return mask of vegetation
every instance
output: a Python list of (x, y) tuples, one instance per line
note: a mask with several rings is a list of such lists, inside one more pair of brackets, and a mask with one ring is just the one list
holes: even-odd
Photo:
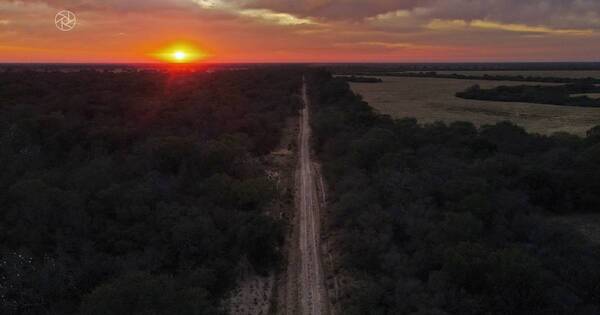
[(282, 224), (266, 213), (269, 203), (279, 195), (262, 166), (262, 157), (278, 144), (283, 120), (296, 111), (301, 75), (297, 69), (264, 68), (245, 71), (224, 71), (211, 74), (184, 74), (149, 71), (115, 73), (99, 71), (55, 72), (15, 71), (0, 73), (0, 257), (0, 314), (220, 314), (219, 300), (235, 285), (239, 268), (250, 268), (264, 274), (278, 265)]
[(467, 122), (420, 125), (413, 119), (396, 120), (377, 114), (358, 96), (351, 92), (347, 83), (333, 78), (326, 72), (318, 72), (312, 77), (314, 142), (330, 187), (333, 217), (330, 223), (339, 239), (342, 267), (354, 280), (343, 301), (343, 314), (596, 314), (600, 312), (600, 248), (577, 234), (545, 218), (549, 215), (597, 211), (600, 207), (600, 186), (590, 178), (600, 177), (600, 126), (590, 130), (585, 138), (562, 133), (549, 136), (531, 134), (508, 122), (478, 128)]
[(600, 84), (600, 79), (592, 78), (571, 78), (563, 77), (541, 76), (508, 75), (495, 74), (495, 75), (488, 74), (478, 75), (467, 74), (447, 73), (440, 73), (433, 71), (428, 72), (413, 72), (391, 73), (384, 73), (380, 75), (387, 76), (409, 77), (424, 78), (435, 78), (452, 79), (475, 80), (505, 81), (524, 82), (560, 83), (581, 84)]
[(351, 75), (353, 76), (339, 76), (338, 78), (347, 81), (345, 82), (365, 83), (379, 83), (383, 82), (383, 80), (379, 78), (371, 77), (363, 77), (357, 76)]
[(511, 71), (517, 72), (528, 71), (558, 71), (562, 72), (567, 71), (581, 71), (600, 70), (600, 63), (595, 62), (513, 62), (511, 63), (396, 63), (392, 64), (386, 63), (346, 64), (332, 64), (326, 65), (326, 69), (336, 74), (353, 75), (375, 75), (390, 74), (408, 72), (426, 72), (451, 71), (456, 72), (461, 71), (502, 71), (506, 72)]
[(514, 86), (501, 86), (490, 89), (481, 89), (479, 85), (475, 85), (462, 92), (455, 93), (457, 97), (469, 99), (510, 102), (523, 102), (558, 105), (589, 107), (600, 107), (600, 99), (592, 99), (585, 95), (579, 96), (574, 96), (571, 94), (580, 94), (600, 92), (600, 87), (593, 84), (570, 84), (561, 86), (528, 86), (524, 85)]
[[(585, 136), (587, 131), (595, 126), (600, 120), (600, 109), (593, 107), (554, 106), (547, 106), (542, 104), (487, 101), (466, 99), (455, 97), (456, 91), (463, 91), (478, 83), (482, 89), (496, 88), (500, 82), (426, 78), (386, 77), (385, 84), (370, 84), (350, 83), (352, 90), (362, 96), (374, 108), (383, 114), (388, 114), (395, 118), (401, 118), (410, 117), (415, 118), (421, 123), (433, 123), (437, 121), (448, 123), (459, 121), (469, 121), (478, 127), (488, 124), (494, 124), (504, 121), (510, 121), (532, 132), (549, 135), (556, 132), (567, 132), (581, 136)], [(518, 85), (521, 83), (507, 82), (503, 85)]]

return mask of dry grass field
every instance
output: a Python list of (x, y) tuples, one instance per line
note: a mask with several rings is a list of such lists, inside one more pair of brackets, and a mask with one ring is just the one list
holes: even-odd
[(578, 71), (560, 70), (556, 71), (550, 70), (523, 70), (515, 71), (509, 70), (511, 71), (437, 71), (437, 73), (444, 74), (451, 74), (476, 75), (482, 76), (486, 74), (489, 75), (510, 75), (515, 76), (519, 75), (537, 77), (549, 77), (572, 78), (586, 78), (590, 77), (595, 78), (600, 78), (600, 70)]
[(600, 108), (588, 108), (522, 103), (497, 102), (462, 99), (455, 97), (455, 93), (463, 90), (475, 84), (479, 84), (483, 88), (490, 88), (501, 85), (519, 85), (524, 83), (519, 82), (425, 78), (391, 77), (382, 77), (384, 82), (375, 84), (363, 83), (351, 83), (353, 90), (362, 95), (369, 104), (382, 113), (391, 115), (396, 118), (407, 117), (417, 118), (422, 124), (437, 121), (451, 122), (456, 121), (470, 121), (477, 125), (491, 124), (501, 121), (508, 120), (525, 127), (528, 131), (545, 134), (563, 131), (583, 135), (592, 127), (600, 124)]

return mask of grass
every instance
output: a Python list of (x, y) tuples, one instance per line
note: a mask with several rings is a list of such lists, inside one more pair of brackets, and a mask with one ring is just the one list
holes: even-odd
[(523, 82), (494, 81), (427, 78), (383, 77), (384, 82), (376, 84), (351, 83), (353, 90), (362, 95), (369, 104), (382, 113), (398, 118), (405, 117), (416, 117), (422, 124), (437, 121), (451, 122), (456, 121), (469, 121), (479, 126), (486, 124), (493, 124), (500, 121), (508, 120), (522, 126), (531, 132), (546, 134), (563, 131), (580, 135), (585, 135), (586, 131), (596, 125), (600, 125), (600, 108), (589, 108), (536, 104), (483, 101), (462, 99), (455, 97), (455, 93), (463, 90), (475, 84), (479, 84), (483, 88), (490, 88), (502, 85), (522, 85)]

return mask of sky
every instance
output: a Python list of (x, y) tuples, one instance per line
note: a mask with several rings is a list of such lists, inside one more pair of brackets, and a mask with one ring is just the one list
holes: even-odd
[[(600, 61), (600, 0), (277, 0), (0, 0), (0, 62), (153, 62), (160, 59), (159, 54), (177, 46), (194, 53), (204, 62), (436, 62), (551, 61)], [(77, 15), (77, 25), (71, 31), (59, 31), (55, 25), (55, 15), (66, 8)]]

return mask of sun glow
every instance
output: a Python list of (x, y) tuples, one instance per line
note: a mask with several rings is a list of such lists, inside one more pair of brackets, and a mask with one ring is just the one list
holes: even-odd
[(186, 53), (182, 51), (177, 51), (173, 53), (173, 58), (178, 61), (185, 61), (185, 60), (187, 57), (187, 53)]
[(175, 44), (177, 45), (172, 45), (158, 52), (153, 54), (154, 57), (161, 60), (165, 62), (174, 63), (192, 63), (200, 61), (208, 57), (207, 53), (206, 53), (199, 49), (195, 48), (191, 45), (183, 44)]

